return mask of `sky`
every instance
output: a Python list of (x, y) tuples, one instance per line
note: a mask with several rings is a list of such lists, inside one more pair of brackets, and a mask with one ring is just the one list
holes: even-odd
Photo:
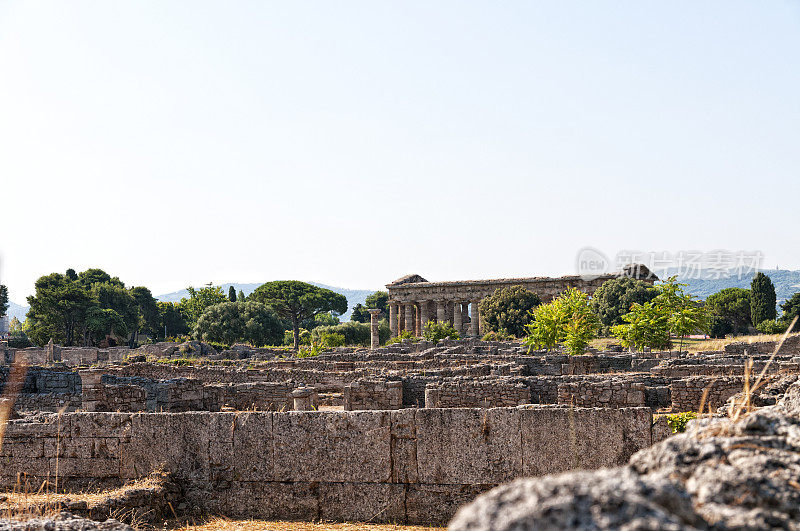
[(24, 302), (39, 275), (98, 266), (131, 285), (145, 285), (157, 294), (208, 283), (301, 279), (349, 288), (376, 289), (405, 274), (417, 273), (431, 281), (572, 274), (578, 250), (588, 245), (611, 255), (621, 250), (668, 251), (725, 249), (762, 252), (766, 266), (800, 270), (797, 199), (800, 191), (800, 1), (702, 1), (385, 1), (51, 1), (29, 2), (0, 0), (0, 279), (16, 302)]

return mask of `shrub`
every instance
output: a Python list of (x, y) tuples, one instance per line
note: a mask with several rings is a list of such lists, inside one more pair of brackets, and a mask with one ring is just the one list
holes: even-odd
[(479, 305), (481, 318), (485, 327), (490, 331), (498, 332), (503, 330), (516, 336), (522, 336), (525, 332), (525, 328), (532, 320), (531, 311), (542, 303), (539, 296), (521, 286), (511, 286), (505, 288), (497, 289), (492, 295), (481, 300)]
[(320, 337), (320, 341), (323, 346), (327, 348), (341, 347), (345, 345), (345, 336), (340, 333), (332, 333), (328, 332), (321, 335)]
[(504, 341), (516, 339), (505, 330), (502, 329), (498, 331), (492, 331), (484, 335), (482, 338), (483, 341)]
[(238, 342), (245, 342), (255, 346), (271, 345), (281, 341), (283, 337), (283, 326), (274, 311), (262, 303), (253, 301), (245, 302), (225, 302), (213, 305), (205, 309), (197, 321), (195, 328), (195, 336), (203, 341), (230, 344)]
[(423, 329), (423, 338), (428, 341), (436, 342), (442, 339), (460, 339), (459, 334), (449, 322), (443, 322), (441, 323), (433, 321), (428, 321)]
[(724, 338), (728, 335), (734, 333), (736, 329), (732, 321), (728, 318), (715, 315), (711, 315), (709, 319), (709, 335), (713, 338)]
[(402, 331), (397, 337), (386, 340), (386, 345), (390, 345), (400, 343), (405, 340), (412, 340), (412, 342), (416, 342), (420, 339), (408, 331)]
[(33, 346), (27, 335), (23, 332), (12, 332), (7, 345), (11, 348), (27, 348)]
[(784, 333), (788, 327), (790, 323), (788, 323), (783, 321), (765, 320), (756, 325), (756, 329), (763, 334), (777, 334)]
[(659, 293), (653, 300), (643, 304), (634, 304), (630, 313), (622, 317), (626, 324), (612, 327), (612, 334), (621, 340), (624, 346), (636, 348), (648, 347), (652, 349), (663, 349), (671, 347), (671, 334), (682, 338), (686, 335), (696, 331), (708, 332), (709, 322), (706, 308), (700, 305), (696, 299), (683, 291), (684, 284), (678, 284), (674, 275), (656, 287)]
[(682, 433), (684, 432), (689, 421), (697, 418), (697, 414), (694, 412), (680, 412), (682, 413), (671, 414), (667, 415), (667, 422), (673, 434), (674, 433)]
[(313, 342), (320, 342), (323, 335), (332, 333), (336, 334), (340, 334), (344, 336), (346, 345), (360, 345), (365, 346), (369, 344), (371, 333), (369, 324), (360, 323), (351, 321), (331, 326), (321, 326), (314, 329), (311, 334)]
[(574, 288), (569, 288), (550, 303), (538, 307), (533, 311), (534, 321), (527, 326), (528, 336), (525, 341), (529, 348), (538, 347), (553, 348), (558, 344), (563, 345), (569, 354), (574, 355), (582, 354), (588, 345), (590, 340), (595, 337), (599, 324), (599, 320), (597, 316), (591, 309), (588, 302), (588, 295)]

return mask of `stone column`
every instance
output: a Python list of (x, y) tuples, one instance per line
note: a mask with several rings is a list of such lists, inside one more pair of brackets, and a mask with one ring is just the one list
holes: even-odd
[(418, 306), (416, 307), (415, 318), (415, 335), (419, 337), (422, 335), (422, 330), (421, 319), (420, 310)]
[(437, 307), (437, 314), (436, 316), (437, 322), (441, 323), (445, 322), (446, 318), (446, 301), (439, 300), (436, 301)]
[(380, 346), (379, 331), (379, 322), (378, 318), (381, 311), (380, 309), (368, 309), (370, 316), (371, 345), (371, 349), (375, 349)]
[(461, 335), (462, 333), (462, 306), (460, 301), (455, 301), (454, 303), (453, 326), (456, 331)]
[(459, 332), (463, 334), (463, 335), (467, 335), (467, 332), (465, 318), (469, 320), (469, 301), (461, 302), (462, 310), (462, 328)]
[(409, 302), (404, 304), (405, 312), (405, 330), (409, 331), (410, 333), (414, 334), (415, 330), (414, 323), (414, 306), (413, 302)]
[(389, 325), (391, 332), (391, 337), (397, 337), (398, 333), (398, 317), (397, 313), (399, 309), (398, 303), (394, 301), (390, 301), (388, 304), (389, 318)]
[(419, 301), (420, 315), (420, 336), (424, 328), (429, 319), (428, 312), (428, 300)]
[(479, 336), (480, 326), (479, 306), (480, 300), (474, 300), (471, 302), (472, 310), (470, 316), (471, 317), (470, 328), (470, 335), (475, 337)]

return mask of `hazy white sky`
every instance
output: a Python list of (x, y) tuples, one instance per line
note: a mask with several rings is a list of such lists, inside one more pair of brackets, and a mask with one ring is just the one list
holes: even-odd
[(375, 288), (412, 271), (434, 280), (573, 273), (576, 250), (590, 244), (611, 254), (626, 248), (647, 250), (722, 249), (763, 251), (769, 267), (800, 268), (798, 206), (800, 147), (800, 3), (794, 1), (642, 2), (486, 1), (318, 2), (84, 1), (0, 2), (0, 196), (4, 221), (0, 235), (0, 281), (10, 287), (12, 300), (23, 303), (37, 277), (55, 271), (101, 267), (132, 285), (147, 285), (157, 294), (207, 282), (250, 282), (294, 278), (353, 288)]

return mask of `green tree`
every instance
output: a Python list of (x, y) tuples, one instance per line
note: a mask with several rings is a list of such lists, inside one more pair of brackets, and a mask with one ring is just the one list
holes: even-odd
[(159, 329), (158, 337), (162, 337), (161, 334), (164, 334), (163, 338), (170, 337), (176, 337), (190, 333), (190, 330), (187, 318), (179, 305), (171, 302), (162, 302), (157, 302), (159, 317)]
[(0, 318), (6, 315), (9, 305), (9, 301), (8, 288), (4, 285), (0, 285)]
[(334, 326), (319, 326), (311, 331), (311, 337), (314, 342), (321, 342), (322, 338), (325, 334), (340, 334), (344, 336), (346, 345), (368, 345), (370, 340), (371, 330), (369, 324), (348, 321)]
[(269, 306), (281, 317), (291, 321), (295, 348), (299, 348), (299, 325), (303, 320), (311, 318), (322, 312), (336, 312), (340, 314), (347, 312), (347, 298), (330, 290), (299, 281), (274, 281), (263, 284), (252, 293), (250, 298)]
[(51, 339), (66, 346), (73, 346), (84, 328), (87, 310), (95, 304), (93, 299), (88, 290), (75, 281), (71, 280), (64, 275), (56, 273), (40, 277), (35, 284), (35, 294), (26, 298), (30, 307), (26, 320), (29, 324), (28, 336), (37, 344), (44, 345)]
[(538, 295), (518, 285), (497, 289), (492, 295), (481, 300), (479, 304), (479, 310), (484, 325), (489, 331), (500, 332), (506, 332), (516, 337), (525, 335), (525, 328), (532, 320), (532, 310), (542, 303)]
[(237, 297), (235, 289), (233, 285), (229, 286), (228, 294), (228, 298), (230, 302), (237, 302)]
[[(366, 297), (365, 302), (365, 308), (370, 309), (380, 309), (382, 313), (381, 315), (388, 315), (388, 306), (389, 294), (385, 291), (377, 291)], [(369, 315), (367, 312), (367, 321), (363, 322), (369, 322)]]
[[(788, 299), (783, 303), (781, 305), (782, 314), (780, 320), (788, 326), (795, 317), (800, 317), (800, 296), (800, 292), (796, 292)], [(800, 331), (800, 318), (793, 328), (792, 332), (796, 332)]]
[(560, 344), (564, 346), (569, 354), (573, 355), (582, 354), (591, 339), (595, 337), (599, 326), (599, 319), (589, 304), (588, 295), (574, 288), (568, 288), (551, 302), (539, 306), (533, 310), (533, 321), (526, 327), (528, 334), (525, 343), (531, 348), (535, 347), (551, 349)]
[(239, 290), (237, 296), (237, 301), (240, 302), (244, 302), (246, 299), (245, 295), (242, 290)]
[(763, 273), (758, 272), (754, 277), (751, 283), (750, 307), (751, 323), (758, 324), (766, 320), (774, 321), (777, 315), (776, 304), (776, 297), (775, 288), (770, 278)]
[(594, 292), (590, 301), (590, 306), (598, 316), (601, 324), (603, 333), (606, 334), (610, 331), (611, 327), (623, 323), (622, 316), (628, 313), (634, 304), (642, 304), (651, 300), (658, 294), (657, 290), (647, 282), (626, 276), (607, 280)]
[(634, 304), (630, 312), (623, 317), (624, 324), (614, 326), (611, 332), (627, 346), (637, 348), (667, 349), (671, 346), (672, 335), (682, 338), (688, 334), (707, 331), (709, 326), (707, 309), (693, 296), (684, 292), (685, 284), (679, 284), (674, 276), (655, 286), (659, 293), (653, 300), (643, 304)]
[(218, 342), (230, 345), (237, 342), (245, 342), (255, 346), (272, 345), (277, 345), (281, 343), (283, 338), (283, 327), (279, 319), (271, 309), (259, 302), (232, 302), (228, 301), (206, 308), (198, 320), (194, 330), (195, 337), (204, 341)]
[[(102, 282), (94, 282), (89, 286), (89, 291), (97, 305), (100, 309), (104, 309), (112, 310), (117, 313), (124, 322), (126, 330), (130, 331), (134, 331), (138, 329), (139, 321), (139, 314), (136, 301), (131, 293), (125, 288), (123, 283), (113, 279)], [(96, 337), (99, 332), (95, 329), (91, 335), (89, 329), (84, 329), (85, 336), (88, 340), (89, 336)], [(94, 322), (96, 326), (100, 323), (112, 323), (113, 319), (99, 319)], [(118, 334), (109, 327), (106, 332)]]
[(182, 298), (178, 304), (186, 318), (190, 328), (194, 328), (198, 320), (204, 311), (211, 306), (225, 302), (230, 302), (223, 292), (221, 287), (206, 286), (199, 289), (190, 286), (186, 289), (189, 293), (189, 298)]
[(132, 331), (133, 333), (131, 337), (132, 340), (136, 339), (137, 332), (141, 331), (152, 337), (157, 336), (161, 327), (159, 310), (157, 302), (148, 288), (144, 287), (131, 287), (129, 292), (134, 301), (137, 315), (136, 324)]
[[(750, 291), (745, 289), (735, 288), (726, 288), (708, 297), (705, 304), (710, 315), (715, 316), (730, 323), (730, 328), (736, 333), (746, 333), (751, 323), (750, 316), (751, 312), (750, 303)], [(724, 324), (717, 322), (715, 327), (721, 330), (727, 328)]]
[(370, 323), (370, 315), (366, 308), (361, 303), (357, 303), (352, 312), (350, 320), (355, 322), (364, 323)]
[(112, 309), (104, 309), (97, 306), (91, 306), (86, 313), (85, 332), (86, 338), (96, 344), (110, 336), (117, 340), (124, 340), (128, 335), (128, 328), (126, 322), (119, 313)]

